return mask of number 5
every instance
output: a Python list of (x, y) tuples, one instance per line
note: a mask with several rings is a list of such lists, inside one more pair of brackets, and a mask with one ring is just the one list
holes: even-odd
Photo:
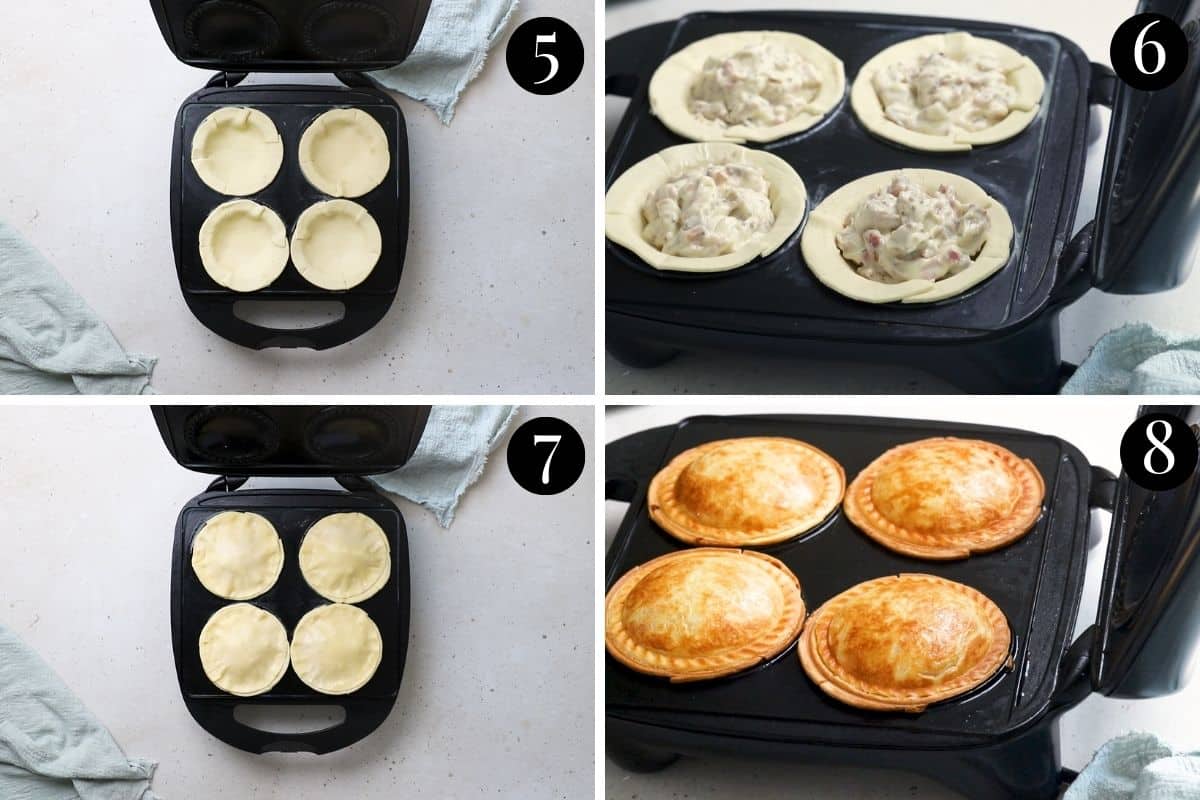
[(554, 457), (563, 439), (562, 435), (535, 435), (534, 440), (535, 447), (541, 445), (552, 444), (553, 446), (544, 468), (542, 476), (542, 483), (547, 486), (551, 483), (551, 466)]
[[(1147, 75), (1153, 75), (1163, 70), (1167, 59), (1165, 49), (1161, 43), (1153, 40), (1147, 41), (1145, 37), (1151, 28), (1161, 20), (1154, 20), (1145, 26), (1139, 33), (1134, 44), (1134, 57), (1135, 65), (1140, 72)], [(1143, 57), (1144, 49), (1149, 46), (1154, 48), (1157, 56), (1156, 61), (1157, 66), (1151, 70), (1147, 70)]]
[(546, 58), (550, 63), (550, 67), (549, 74), (542, 80), (538, 81), (533, 85), (541, 85), (549, 82), (555, 78), (558, 74), (560, 69), (560, 64), (558, 59), (555, 55), (541, 51), (541, 46), (545, 44), (557, 45), (557, 32), (549, 34), (536, 36), (535, 45), (535, 58)]

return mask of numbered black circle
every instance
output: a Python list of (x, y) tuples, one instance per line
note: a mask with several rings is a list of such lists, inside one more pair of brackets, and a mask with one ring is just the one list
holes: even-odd
[(548, 496), (565, 492), (577, 483), (584, 470), (586, 459), (586, 449), (580, 434), (569, 424), (561, 419), (546, 417), (533, 420), (520, 427), (510, 440), (507, 455), (509, 470), (518, 484), (531, 493)]
[(578, 33), (564, 21), (553, 17), (540, 17), (522, 24), (513, 34), (507, 47), (507, 64), (514, 81), (528, 92), (540, 95), (552, 95), (560, 93), (574, 85), (582, 73), (585, 59), (584, 45)]
[(1129, 427), (1122, 439), (1120, 451), (1123, 470), (1135, 484), (1151, 491), (1166, 491), (1179, 487), (1195, 472), (1200, 451), (1195, 435), (1186, 422), (1177, 416), (1163, 413), (1153, 413), (1141, 417)]
[(1115, 32), (1110, 45), (1110, 59), (1117, 76), (1135, 89), (1149, 91), (1161, 90), (1171, 85), (1183, 74), (1189, 60), (1189, 46), (1186, 36), (1178, 24), (1162, 14), (1145, 13), (1133, 16), (1120, 25)]

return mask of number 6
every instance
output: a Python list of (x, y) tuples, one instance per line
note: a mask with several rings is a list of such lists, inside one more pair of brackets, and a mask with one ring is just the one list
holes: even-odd
[(537, 35), (535, 41), (535, 58), (546, 58), (550, 63), (550, 71), (546, 78), (540, 81), (536, 81), (534, 85), (541, 85), (549, 82), (555, 78), (559, 72), (560, 66), (558, 58), (554, 54), (542, 52), (540, 47), (544, 44), (557, 44), (557, 32), (544, 35)]
[[(1134, 44), (1134, 59), (1135, 65), (1140, 72), (1147, 75), (1153, 75), (1161, 71), (1166, 65), (1166, 54), (1165, 49), (1161, 43), (1151, 40), (1147, 41), (1145, 37), (1151, 28), (1161, 20), (1154, 20), (1145, 26), (1139, 33)], [(1147, 70), (1142, 56), (1147, 45), (1153, 47), (1157, 55), (1157, 66), (1151, 70)]]

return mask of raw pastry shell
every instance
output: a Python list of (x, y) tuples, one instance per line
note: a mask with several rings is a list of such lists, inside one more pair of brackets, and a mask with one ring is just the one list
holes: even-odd
[[(844, 97), (846, 90), (845, 66), (834, 54), (813, 40), (797, 34), (778, 31), (746, 31), (715, 35), (695, 42), (674, 53), (661, 64), (651, 78), (648, 93), (651, 110), (671, 131), (685, 138), (701, 142), (770, 142), (805, 131), (824, 119)], [(821, 73), (822, 81), (818, 95), (793, 119), (773, 126), (729, 125), (699, 117), (691, 112), (689, 105), (692, 88), (702, 73), (706, 60), (711, 57), (729, 56), (743, 48), (761, 42), (771, 43), (799, 53)]]
[[(676, 683), (712, 679), (740, 672), (775, 657), (787, 649), (796, 639), (804, 625), (806, 610), (798, 579), (783, 563), (762, 553), (718, 548), (695, 548), (668, 554), (634, 568), (616, 582), (607, 596), (605, 637), (607, 650), (617, 661), (638, 672), (667, 678)], [(651, 588), (675, 611), (668, 623), (676, 629), (687, 627), (687, 615), (703, 610), (702, 604), (713, 603), (723, 574), (730, 578), (760, 581), (779, 592), (779, 607), (764, 610), (761, 616), (766, 622), (749, 641), (728, 643), (721, 640), (721, 635), (735, 632), (717, 625), (715, 635), (705, 642), (710, 652), (683, 655), (638, 642), (626, 626), (623, 616), (631, 595), (645, 580), (658, 578), (669, 585)], [(706, 597), (671, 596), (671, 592), (689, 572), (707, 568), (711, 578), (716, 570), (718, 580), (704, 584)], [(727, 587), (734, 594), (739, 589), (736, 583)]]
[[(356, 198), (368, 194), (382, 184), (391, 170), (392, 157), (386, 132), (375, 118), (360, 109), (339, 108), (323, 113), (303, 133), (299, 147), (299, 162), (303, 174), (310, 184), (327, 195), (340, 198)], [(334, 129), (351, 130), (355, 132), (348, 138), (341, 133), (343, 150), (350, 149), (353, 153), (340, 153), (341, 174), (325, 174), (318, 165), (317, 153), (323, 147), (332, 146), (329, 138)]]
[[(846, 482), (844, 470), (834, 458), (803, 441), (782, 437), (750, 437), (710, 442), (688, 450), (677, 456), (652, 479), (647, 496), (650, 517), (672, 536), (692, 545), (734, 547), (763, 546), (786, 541), (814, 529), (835, 512), (843, 499)], [(809, 492), (811, 500), (804, 509), (786, 509), (771, 500), (770, 494), (798, 489)], [(753, 525), (715, 525), (710, 519), (715, 513), (757, 520)], [(785, 460), (801, 474), (781, 475), (777, 466)], [(708, 509), (688, 508), (689, 502), (697, 492)], [(699, 464), (713, 469), (710, 473), (693, 476), (688, 469)], [(696, 484), (679, 493), (682, 478), (694, 479)], [(788, 484), (781, 489), (761, 483)], [(804, 486), (795, 487), (798, 478)]]
[(192, 545), (191, 566), (199, 581), (210, 592), (220, 598), (238, 601), (249, 600), (265, 594), (277, 583), (284, 564), (284, 547), (276, 529), (264, 516), (248, 512), (223, 512), (208, 519), (194, 537)]
[[(246, 199), (239, 199), (222, 204), (211, 213), (202, 225), (199, 236), (199, 251), (202, 265), (208, 275), (218, 284), (238, 292), (254, 292), (270, 286), (286, 270), (290, 252), (286, 228), (278, 214), (267, 207)], [(226, 226), (240, 217), (255, 221), (261, 233), (255, 260), (242, 258), (235, 264), (223, 263), (217, 257), (218, 241)]]
[(207, 622), (201, 633), (198, 646), (203, 670), (211, 682), (224, 692), (241, 697), (254, 697), (268, 692), (276, 686), (286, 673), (289, 663), (289, 647), (286, 629), (277, 617), (255, 606), (242, 603), (221, 608)]
[[(823, 200), (811, 213), (801, 241), (801, 250), (808, 267), (822, 284), (843, 295), (866, 303), (922, 303), (939, 301), (959, 295), (1002, 269), (1009, 261), (1014, 230), (1012, 220), (1005, 208), (971, 180), (945, 171), (924, 169), (902, 169), (871, 174), (842, 186)], [(891, 284), (874, 281), (857, 274), (856, 265), (844, 258), (836, 240), (848, 215), (872, 194), (886, 188), (896, 176), (903, 176), (929, 192), (935, 192), (942, 183), (951, 186), (961, 200), (977, 205), (986, 210), (992, 225), (982, 248), (968, 268), (959, 273), (937, 281), (917, 279)]]
[[(864, 127), (881, 138), (918, 150), (936, 152), (968, 151), (974, 146), (1000, 142), (1016, 136), (1026, 128), (1038, 114), (1046, 80), (1035, 63), (1012, 48), (995, 40), (975, 37), (965, 31), (927, 35), (904, 41), (883, 50), (864, 64), (853, 82), (850, 96), (853, 109)], [(955, 131), (946, 135), (937, 135), (910, 130), (888, 119), (873, 84), (873, 78), (878, 71), (898, 62), (911, 60), (940, 50), (952, 58), (957, 54), (980, 51), (997, 59), (1018, 91), (1018, 98), (1008, 116), (993, 126), (975, 132)]]
[[(213, 112), (200, 123), (193, 138), (191, 156), (191, 162), (201, 180), (214, 191), (231, 196), (247, 196), (262, 191), (273, 183), (282, 168), (284, 157), (284, 146), (277, 128), (269, 116), (259, 110), (251, 108), (226, 107)], [(244, 128), (245, 132), (238, 140), (244, 147), (244, 156), (225, 174), (217, 166), (211, 155), (210, 149), (214, 139), (222, 130), (232, 128)]]
[[(802, 179), (787, 162), (775, 155), (729, 143), (714, 142), (679, 145), (661, 151), (633, 165), (613, 183), (605, 198), (605, 232), (608, 239), (630, 250), (648, 265), (657, 269), (701, 273), (728, 271), (745, 265), (759, 257), (769, 255), (779, 249), (801, 225), (807, 205), (807, 192)], [(668, 181), (690, 167), (713, 162), (751, 164), (762, 169), (770, 186), (769, 195), (776, 219), (771, 229), (746, 243), (735, 252), (713, 257), (680, 257), (666, 254), (649, 243), (642, 234), (646, 225), (642, 210), (647, 197)]]
[[(318, 203), (302, 213), (292, 237), (292, 260), (297, 269), (308, 282), (325, 290), (342, 291), (351, 289), (366, 281), (378, 264), (382, 253), (382, 237), (378, 224), (364, 207), (351, 201), (339, 199)], [(308, 249), (316, 237), (330, 234), (329, 224), (344, 225), (348, 223), (356, 232), (354, 262), (343, 262), (341, 269), (333, 269), (328, 265), (318, 263)], [(350, 244), (338, 249), (342, 257), (349, 251)]]
[(293, 635), (291, 654), (292, 665), (297, 675), (307, 686), (320, 693), (333, 696), (348, 695), (361, 689), (371, 681), (381, 665), (383, 643), (379, 628), (366, 612), (352, 605), (336, 604), (322, 606), (306, 614), (297, 625)]
[[(920, 713), (930, 705), (962, 695), (982, 685), (1007, 665), (1011, 668), (1011, 631), (1003, 613), (993, 601), (971, 587), (931, 575), (902, 574), (861, 583), (826, 602), (809, 618), (797, 649), (804, 670), (826, 695), (854, 707), (868, 710)], [(835, 646), (830, 640), (830, 628), (843, 614), (860, 623), (871, 622), (870, 632), (876, 634), (875, 649), (852, 653), (882, 669), (893, 665), (896, 658), (905, 658), (899, 673), (919, 673), (922, 667), (946, 669), (944, 664), (920, 664), (924, 660), (932, 661), (939, 653), (931, 649), (931, 640), (948, 646), (956, 643), (934, 638), (937, 623), (949, 627), (945, 632), (953, 640), (956, 627), (963, 628), (964, 618), (936, 612), (964, 601), (976, 610), (980, 624), (969, 630), (959, 630), (957, 660), (948, 678), (931, 679), (924, 687), (903, 686), (896, 680), (889, 686), (883, 676), (873, 681), (854, 674), (839, 661)], [(884, 595), (884, 603), (871, 605), (867, 601), (876, 594)], [(894, 609), (908, 607), (912, 613), (898, 619)]]
[(376, 595), (389, 581), (392, 567), (391, 549), (386, 534), (376, 521), (361, 513), (342, 513), (328, 516), (320, 520), (308, 530), (300, 547), (299, 560), (303, 576), (312, 589), (326, 599), (340, 603), (360, 603)]
[[(853, 480), (846, 494), (845, 513), (849, 520), (868, 536), (892, 551), (927, 560), (951, 560), (1002, 549), (1031, 532), (1041, 514), (1045, 491), (1044, 480), (1035, 465), (1005, 448), (987, 441), (943, 437), (908, 443), (885, 452)], [(875, 484), (888, 473), (907, 488), (899, 501), (909, 518), (887, 518), (876, 503)], [(1005, 474), (1017, 494), (1007, 497), (997, 494), (998, 477)], [(963, 465), (976, 464), (981, 457), (990, 471), (965, 476)]]

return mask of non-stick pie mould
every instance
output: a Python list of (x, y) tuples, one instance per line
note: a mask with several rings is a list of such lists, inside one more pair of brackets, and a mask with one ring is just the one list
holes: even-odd
[[(171, 601), (172, 641), (182, 698), (196, 721), (211, 734), (230, 745), (249, 752), (308, 752), (322, 754), (342, 749), (366, 737), (385, 721), (396, 703), (407, 655), (409, 622), (409, 564), (405, 520), (395, 505), (374, 489), (364, 476), (396, 470), (413, 454), (429, 415), (428, 407), (324, 407), (176, 406), (154, 408), (154, 415), (165, 444), (179, 463), (190, 470), (221, 476), (182, 508), (175, 526)], [(215, 687), (201, 666), (198, 644), (201, 631), (214, 613), (231, 604), (206, 590), (191, 567), (192, 541), (208, 519), (229, 510), (263, 515), (278, 530), (286, 554), (280, 578), (265, 595), (246, 601), (279, 617), (290, 637), (303, 615), (330, 602), (307, 585), (299, 566), (299, 550), (306, 532), (321, 519), (337, 513), (362, 513), (379, 524), (386, 534), (393, 559), (390, 579), (377, 594), (355, 605), (370, 615), (383, 637), (383, 661), (369, 684), (346, 696), (327, 696), (304, 685), (292, 667), (270, 692), (251, 698), (235, 697)], [(240, 721), (235, 713), (239, 706), (340, 706), (345, 712), (345, 721), (326, 729), (296, 735), (259, 730)], [(337, 478), (342, 490), (288, 488), (247, 490), (242, 487), (252, 476)]]
[[(814, 609), (857, 584), (889, 575), (924, 572), (971, 586), (999, 605), (1013, 633), (1012, 666), (965, 695), (933, 705), (919, 715), (862, 711), (827, 697), (802, 671), (794, 648), (750, 672), (701, 685), (677, 685), (629, 670), (608, 656), (604, 672), (608, 756), (632, 770), (660, 770), (680, 755), (728, 754), (915, 770), (978, 800), (1045, 800), (1057, 796), (1059, 777), (1056, 717), (1094, 691), (1119, 696), (1155, 696), (1179, 689), (1200, 637), (1194, 599), (1200, 584), (1200, 539), (1195, 522), (1200, 511), (1200, 475), (1173, 492), (1151, 493), (1090, 464), (1078, 449), (1057, 437), (1009, 429), (954, 423), (867, 418), (778, 415), (698, 418), (636, 434), (607, 446), (606, 497), (631, 503), (607, 555), (606, 588), (635, 566), (686, 547), (652, 523), (646, 493), (654, 475), (680, 453), (709, 441), (750, 436), (791, 436), (825, 451), (854, 476), (891, 447), (932, 437), (949, 436), (990, 441), (1034, 462), (1047, 484), (1041, 515), (1031, 533), (999, 551), (947, 563), (918, 560), (889, 551), (855, 529), (842, 512), (821, 528), (790, 542), (758, 549), (784, 562), (799, 578), (808, 607)], [(1100, 614), (1094, 626), (1074, 637), (1083, 586), (1091, 509), (1113, 511)], [(1196, 423), (1200, 416), (1194, 409), (1162, 409)]]
[[(1200, 122), (1200, 59), (1193, 55), (1185, 75), (1161, 92), (1136, 92), (1116, 79), (1106, 66), (1090, 63), (1079, 46), (1062, 36), (1022, 27), (963, 20), (833, 12), (741, 11), (732, 13), (699, 13), (629, 31), (607, 42), (606, 93), (631, 98), (607, 152), (606, 178), (608, 186), (641, 159), (684, 142), (651, 113), (646, 90), (654, 72), (669, 55), (702, 38), (740, 30), (780, 30), (810, 37), (842, 60), (851, 83), (865, 62), (889, 46), (919, 36), (957, 30), (1004, 43), (1032, 59), (1047, 80), (1040, 111), (1028, 128), (1009, 140), (954, 155), (913, 151), (870, 134), (857, 119), (847, 100), (805, 133), (760, 146), (793, 166), (807, 186), (810, 208), (858, 177), (907, 167), (946, 170), (970, 179), (1007, 208), (1016, 229), (1010, 259), (999, 272), (960, 295), (931, 304), (869, 304), (847, 298), (821, 284), (802, 259), (799, 231), (775, 253), (732, 272), (702, 276), (658, 272), (622, 247), (606, 241), (607, 350), (620, 360), (638, 367), (658, 366), (682, 351), (719, 349), (871, 363), (900, 363), (931, 371), (971, 392), (1043, 392), (1057, 389), (1064, 367), (1059, 351), (1057, 313), (1094, 285), (1112, 292), (1141, 293), (1170, 289), (1185, 280), (1200, 246), (1192, 198), (1200, 181), (1200, 142), (1186, 134)], [(1075, 231), (1092, 106), (1113, 107), (1099, 211), (1094, 222)], [(1195, 24), (1199, 13), (1197, 0), (1143, 0), (1142, 8)]]
[[(397, 65), (411, 53), (428, 13), (430, 0), (201, 0), (150, 0), (163, 35), (178, 59), (192, 66), (220, 70), (205, 87), (188, 98), (179, 110), (174, 130), (171, 188), (172, 237), (179, 281), (188, 306), (204, 325), (228, 340), (250, 348), (331, 348), (358, 338), (384, 318), (398, 293), (408, 244), (410, 180), (406, 126), (400, 107), (364, 71)], [(210, 114), (228, 107), (257, 109), (271, 118), (283, 141), (285, 159), (276, 179), (264, 189), (245, 198), (274, 210), (283, 220), (290, 238), (303, 211), (334, 197), (317, 190), (305, 177), (299, 164), (301, 139), (310, 125), (324, 113), (337, 109), (358, 109), (371, 117), (385, 131), (391, 156), (390, 172), (378, 187), (352, 201), (363, 207), (380, 228), (380, 260), (364, 281), (349, 290), (325, 289), (304, 279), (291, 260), (280, 276), (264, 289), (240, 293), (220, 285), (202, 267), (198, 244), (201, 226), (216, 207), (233, 198), (213, 190), (200, 178), (190, 160), (195, 131)], [(238, 305), (246, 301), (300, 309), (318, 303), (341, 303), (341, 317), (315, 327), (294, 329), (266, 327)], [(294, 84), (241, 85), (250, 72), (333, 72), (343, 87)]]

